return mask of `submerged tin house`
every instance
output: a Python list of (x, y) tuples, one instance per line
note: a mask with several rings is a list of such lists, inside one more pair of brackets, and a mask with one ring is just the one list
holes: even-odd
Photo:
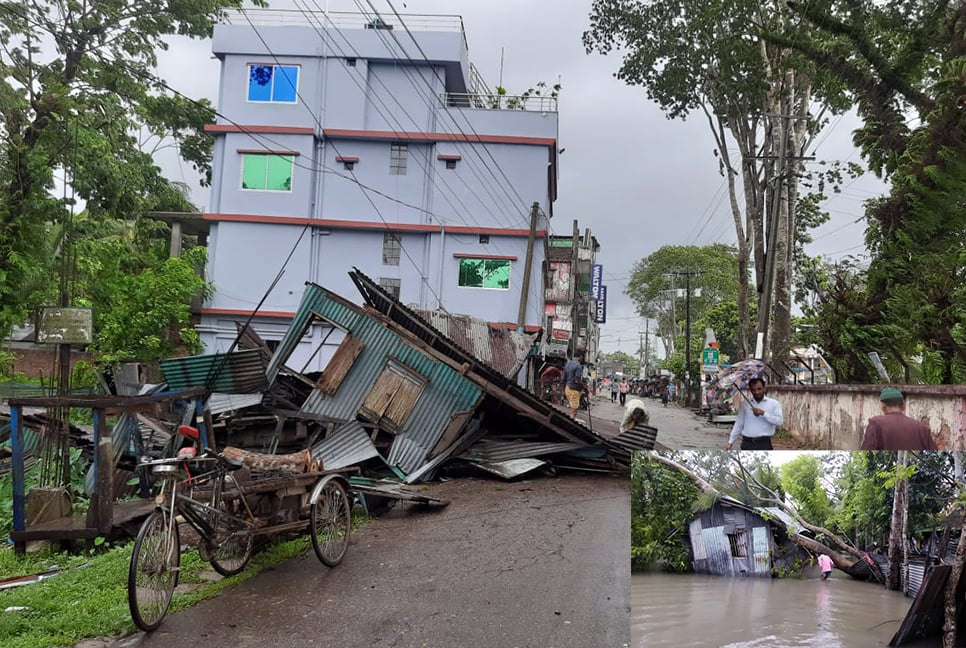
[(806, 559), (809, 555), (789, 538), (798, 531), (793, 520), (778, 508), (755, 509), (729, 497), (723, 497), (716, 500), (712, 506), (694, 517), (689, 526), (689, 539), (695, 573), (731, 576), (770, 577), (784, 567), (792, 567), (796, 560)]

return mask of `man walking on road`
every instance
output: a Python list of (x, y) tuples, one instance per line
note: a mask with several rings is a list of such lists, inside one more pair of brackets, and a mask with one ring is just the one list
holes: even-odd
[(727, 445), (726, 450), (730, 451), (737, 440), (741, 436), (741, 450), (772, 450), (772, 439), (777, 427), (783, 425), (783, 415), (780, 403), (776, 400), (766, 396), (765, 382), (760, 378), (753, 378), (747, 383), (755, 402), (750, 402), (746, 399), (742, 403)]
[(584, 350), (577, 350), (572, 358), (565, 364), (564, 371), (565, 395), (568, 402), (571, 417), (575, 419), (580, 403), (582, 393), (586, 392), (587, 388), (583, 380), (583, 366), (582, 364), (585, 354)]
[(629, 384), (625, 378), (622, 379), (619, 385), (619, 397), (620, 405), (623, 406), (625, 405), (627, 395), (629, 391)]
[(880, 400), (883, 414), (871, 418), (867, 426), (860, 450), (938, 450), (937, 446), (928, 427), (905, 414), (904, 396), (897, 388), (887, 387), (880, 392)]

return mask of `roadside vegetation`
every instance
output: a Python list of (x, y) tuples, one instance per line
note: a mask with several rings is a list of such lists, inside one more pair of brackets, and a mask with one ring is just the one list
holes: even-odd
[[(0, 573), (6, 578), (56, 571), (57, 575), (33, 584), (0, 590), (0, 642), (6, 648), (50, 648), (73, 645), (85, 638), (100, 636), (124, 636), (136, 630), (127, 606), (127, 579), (131, 550), (131, 542), (108, 548), (97, 548), (81, 554), (71, 554), (49, 550), (20, 557), (11, 549), (0, 550)], [(286, 560), (304, 555), (312, 547), (308, 535), (275, 543), (254, 555), (250, 564), (239, 574), (228, 578), (216, 577), (208, 564), (201, 560), (196, 550), (183, 552), (178, 586), (170, 608), (171, 612), (187, 608)]]

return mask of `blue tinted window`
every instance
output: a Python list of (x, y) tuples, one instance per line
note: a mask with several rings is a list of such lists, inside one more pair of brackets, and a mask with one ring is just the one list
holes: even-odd
[(298, 73), (300, 69), (296, 66), (249, 65), (249, 76), (248, 100), (256, 102), (278, 102), (295, 103), (297, 99)]
[(273, 97), (273, 101), (280, 102), (296, 102), (297, 96), (298, 74), (299, 69), (295, 66), (277, 66), (276, 71)]
[(249, 68), (249, 80), (248, 101), (271, 101), (272, 84), (274, 75), (274, 70), (273, 66), (261, 65), (251, 65)]

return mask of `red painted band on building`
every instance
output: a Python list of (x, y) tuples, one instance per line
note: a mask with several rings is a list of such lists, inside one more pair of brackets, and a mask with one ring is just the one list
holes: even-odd
[(275, 134), (315, 135), (314, 129), (310, 127), (300, 127), (265, 125), (246, 125), (224, 124), (209, 124), (204, 126), (204, 131), (211, 133), (252, 133)]
[(453, 258), (491, 259), (489, 260), (509, 260), (514, 261), (518, 259), (518, 256), (506, 255), (489, 255), (466, 253), (453, 253)]
[(456, 161), (461, 161), (461, 155), (437, 154), (437, 160)]
[[(201, 218), (210, 221), (243, 222), (273, 224), (300, 225), (309, 225), (337, 229), (372, 230), (435, 233), (444, 231), (441, 225), (393, 223), (331, 219), (314, 219), (295, 217), (221, 213), (204, 213)], [(502, 236), (529, 236), (529, 230), (523, 229), (494, 228), (462, 226), (447, 226), (444, 232), (448, 234), (462, 234)], [(543, 238), (547, 236), (547, 230), (536, 230), (536, 238)]]
[(335, 160), (338, 162), (347, 162), (354, 163), (359, 161), (359, 157), (349, 156), (336, 156)]
[[(204, 315), (248, 316), (252, 315), (253, 312), (249, 310), (237, 309), (211, 308), (201, 308), (200, 313)], [(260, 310), (255, 315), (270, 318), (291, 318), (295, 316), (295, 312), (277, 311), (265, 311)]]
[(236, 153), (242, 154), (276, 155), (295, 156), (301, 155), (300, 151), (288, 150), (260, 149), (236, 149)]
[(459, 133), (428, 133), (397, 131), (384, 131), (341, 129), (323, 129), (323, 137), (332, 138), (408, 141), (423, 141), (427, 142), (442, 141), (450, 141), (476, 143), (489, 143), (522, 144), (546, 146), (556, 146), (556, 140), (551, 138), (493, 135), (483, 135)]

